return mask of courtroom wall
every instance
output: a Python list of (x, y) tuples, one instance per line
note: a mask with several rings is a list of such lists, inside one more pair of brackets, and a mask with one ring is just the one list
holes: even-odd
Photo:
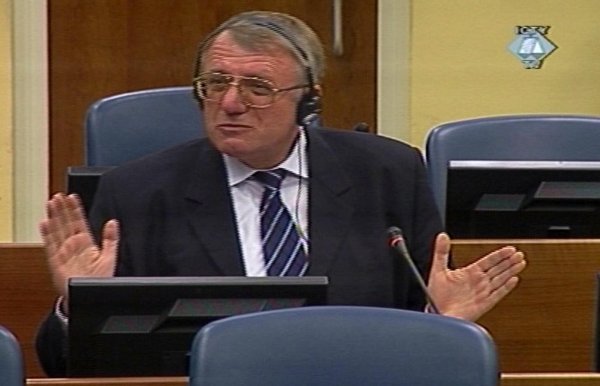
[(12, 153), (12, 67), (11, 44), (11, 4), (10, 0), (0, 0), (0, 112), (0, 220), (0, 242), (3, 242), (12, 240), (12, 226), (13, 220), (12, 213), (13, 197), (12, 188), (13, 184)]
[[(572, 3), (561, 0), (453, 0), (411, 1), (410, 92), (410, 141), (421, 146), (428, 129), (443, 122), (482, 116), (521, 113), (571, 113), (600, 115), (598, 92), (600, 88), (600, 46), (597, 42), (600, 30), (597, 16), (600, 12), (600, 0), (578, 0)], [(558, 47), (544, 60), (540, 69), (527, 69), (507, 48), (516, 37), (515, 27), (532, 25), (550, 27), (545, 36)]]
[[(596, 90), (600, 84), (600, 48), (596, 41), (600, 28), (594, 17), (600, 10), (600, 0), (577, 0), (577, 6), (571, 6), (560, 0), (532, 0), (525, 2), (518, 0), (438, 0), (416, 1), (379, 0), (379, 7), (386, 11), (379, 21), (385, 23), (382, 40), (386, 54), (396, 59), (382, 64), (383, 68), (379, 75), (380, 91), (382, 83), (392, 85), (378, 95), (380, 115), (389, 115), (381, 132), (421, 146), (428, 130), (439, 123), (478, 116), (519, 113), (576, 113), (600, 115), (600, 105), (596, 100)], [(33, 159), (46, 144), (39, 144), (22, 159), (28, 162), (23, 168), (26, 172), (17, 172), (19, 180), (13, 181), (13, 154), (11, 146), (11, 115), (20, 108), (29, 110), (22, 113), (23, 117), (47, 120), (47, 111), (29, 111), (33, 108), (46, 109), (46, 103), (15, 103), (12, 96), (10, 65), (11, 5), (26, 3), (39, 6), (42, 2), (34, 0), (0, 0), (0, 101), (3, 107), (0, 111), (0, 219), (0, 241), (37, 241), (36, 224), (41, 215), (47, 175), (47, 161)], [(544, 62), (540, 70), (527, 70), (507, 48), (515, 38), (515, 28), (520, 25), (550, 25), (547, 36), (558, 48)], [(36, 138), (45, 140), (46, 123), (26, 122), (16, 134), (27, 128), (37, 131), (21, 141), (14, 154), (22, 154)], [(12, 77), (17, 86), (25, 80), (32, 80), (31, 71), (15, 81), (16, 67)], [(37, 85), (32, 95), (45, 95), (46, 90)], [(400, 18), (390, 28), (389, 15)], [(19, 183), (24, 176), (33, 176), (27, 182)], [(13, 188), (20, 192), (13, 200)], [(392, 108), (386, 101), (394, 99)], [(390, 83), (390, 72), (396, 75)], [(401, 44), (385, 44), (391, 40)]]

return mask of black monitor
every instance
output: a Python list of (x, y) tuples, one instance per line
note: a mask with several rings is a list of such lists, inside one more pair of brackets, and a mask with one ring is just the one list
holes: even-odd
[(115, 167), (109, 166), (71, 166), (67, 168), (67, 178), (66, 189), (67, 193), (78, 193), (85, 211), (88, 214), (92, 204), (99, 180), (102, 174)]
[(103, 278), (72, 278), (69, 284), (69, 332), (68, 377), (132, 376), (175, 376), (188, 374), (189, 349), (196, 332), (207, 323), (228, 316), (275, 309), (326, 304), (327, 277), (125, 277)]
[(534, 161), (451, 161), (447, 172), (446, 219), (446, 229), (451, 237), (468, 239), (479, 238), (600, 238), (600, 162)]

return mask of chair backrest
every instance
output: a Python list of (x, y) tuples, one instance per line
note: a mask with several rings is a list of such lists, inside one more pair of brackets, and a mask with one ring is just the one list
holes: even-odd
[(488, 334), (476, 324), (453, 318), (405, 310), (352, 306), (321, 306), (269, 311), (231, 317), (208, 324), (197, 333), (192, 346), (190, 369), (190, 386), (269, 386), (273, 385), (300, 386), (340, 385), (349, 386), (381, 385), (440, 386), (496, 386), (499, 379), (497, 356), (494, 343)]
[(85, 119), (85, 165), (90, 166), (115, 166), (173, 145), (203, 136), (201, 113), (197, 102), (193, 96), (192, 87), (168, 87), (130, 92), (111, 96), (98, 100), (89, 107)]
[(448, 165), (451, 160), (511, 160), (534, 161), (600, 161), (600, 117), (588, 116), (547, 114), (537, 115), (512, 115), (477, 118), (445, 123), (431, 129), (427, 135), (425, 146), (426, 160), (431, 187), (442, 216), (445, 215), (446, 186)]
[(24, 362), (20, 346), (15, 336), (8, 330), (4, 327), (0, 325), (0, 385), (5, 386), (25, 386), (24, 366)]

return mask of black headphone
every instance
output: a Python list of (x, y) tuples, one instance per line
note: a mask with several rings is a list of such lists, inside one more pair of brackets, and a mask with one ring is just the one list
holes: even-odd
[[(297, 106), (296, 121), (298, 125), (305, 127), (320, 125), (320, 114), (322, 110), (322, 104), (320, 95), (315, 85), (313, 72), (309, 64), (308, 55), (300, 46), (294, 38), (281, 26), (271, 21), (265, 20), (260, 17), (255, 20), (250, 19), (249, 22), (254, 25), (266, 28), (282, 37), (291, 44), (303, 62), (309, 89), (302, 97)], [(194, 75), (195, 77), (199, 75), (201, 61), (201, 57), (204, 47), (211, 39), (232, 26), (230, 24), (226, 24), (209, 35), (201, 44), (198, 53)], [(198, 95), (194, 94), (197, 99), (202, 102)]]

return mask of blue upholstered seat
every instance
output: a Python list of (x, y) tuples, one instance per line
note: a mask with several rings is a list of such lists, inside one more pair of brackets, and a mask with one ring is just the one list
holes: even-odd
[(192, 87), (169, 87), (130, 92), (111, 96), (101, 99), (92, 104), (86, 113), (85, 124), (85, 166), (116, 166), (125, 162), (185, 141), (203, 136), (201, 113), (197, 102), (193, 96)]
[(9, 330), (2, 326), (0, 326), (0, 385), (5, 386), (25, 386), (24, 365), (22, 353), (19, 343), (14, 335)]
[(488, 334), (476, 324), (453, 318), (418, 312), (394, 309), (351, 306), (321, 306), (268, 311), (231, 317), (211, 323), (198, 332), (193, 343), (190, 368), (190, 386), (197, 386), (322, 386), (364, 386), (368, 385), (445, 386), (496, 386), (499, 379), (497, 356), (494, 343)]

